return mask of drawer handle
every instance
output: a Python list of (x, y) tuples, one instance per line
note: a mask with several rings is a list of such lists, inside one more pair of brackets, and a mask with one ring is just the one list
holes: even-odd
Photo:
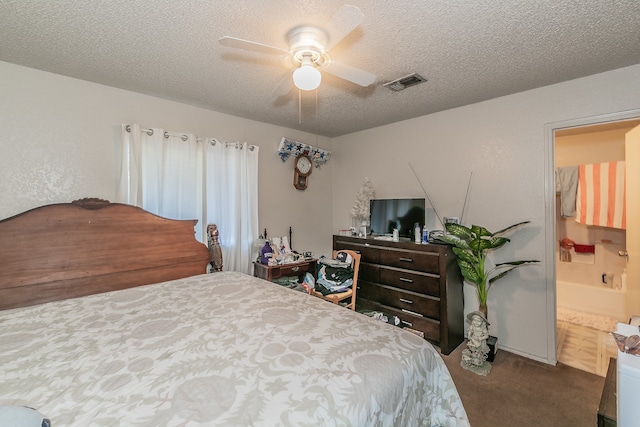
[(411, 304), (414, 302), (411, 300), (405, 299), (403, 298), (399, 298), (400, 301), (404, 303)]
[(401, 320), (402, 323), (410, 327), (414, 326), (413, 325), (412, 323), (404, 320)]
[(425, 317), (422, 314), (412, 311), (402, 308), (401, 311), (405, 313), (410, 314), (414, 316), (421, 317)]
[(410, 258), (400, 257), (399, 258), (400, 261), (409, 262), (413, 262), (413, 259)]
[(298, 266), (294, 266), (293, 268), (292, 266), (292, 271), (295, 272), (299, 271), (300, 267)]
[(413, 280), (411, 279), (406, 278), (402, 277), (400, 277), (399, 280), (403, 282), (412, 283), (413, 283)]

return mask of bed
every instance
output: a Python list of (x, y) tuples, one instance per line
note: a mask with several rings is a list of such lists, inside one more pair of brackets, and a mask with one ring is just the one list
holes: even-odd
[(417, 426), (469, 426), (465, 410), (444, 363), (432, 345), (409, 332), (294, 290), (237, 272), (208, 272), (213, 252), (193, 238), (195, 221), (177, 221), (158, 217), (138, 208), (97, 199), (84, 199), (72, 203), (43, 206), (0, 221), (0, 310), (0, 406), (29, 406), (49, 418), (54, 426)]

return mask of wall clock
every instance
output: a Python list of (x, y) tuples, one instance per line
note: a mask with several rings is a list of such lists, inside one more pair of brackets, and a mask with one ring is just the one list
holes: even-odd
[(295, 188), (299, 190), (306, 190), (308, 182), (308, 178), (312, 171), (312, 163), (310, 159), (307, 155), (300, 155), (295, 159), (294, 170), (294, 179), (293, 183)]

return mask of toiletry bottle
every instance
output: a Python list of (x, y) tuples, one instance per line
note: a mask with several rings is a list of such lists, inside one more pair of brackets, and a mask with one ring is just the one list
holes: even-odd
[(429, 232), (427, 228), (426, 224), (425, 224), (422, 230), (422, 242), (423, 244), (427, 244), (429, 241)]
[(414, 241), (416, 244), (420, 244), (421, 242), (421, 228), (419, 223), (415, 223), (414, 228)]
[(399, 230), (396, 228), (394, 228), (393, 231), (392, 239), (394, 242), (398, 242), (399, 240)]

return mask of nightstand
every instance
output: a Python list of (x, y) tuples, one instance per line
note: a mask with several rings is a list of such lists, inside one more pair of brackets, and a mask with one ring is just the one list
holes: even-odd
[(283, 264), (271, 266), (263, 264), (258, 262), (254, 262), (254, 276), (270, 281), (284, 277), (293, 276), (298, 276), (301, 282), (303, 279), (305, 274), (308, 272), (312, 274), (314, 278), (316, 278), (317, 272), (317, 259), (316, 258), (300, 261), (293, 263)]

